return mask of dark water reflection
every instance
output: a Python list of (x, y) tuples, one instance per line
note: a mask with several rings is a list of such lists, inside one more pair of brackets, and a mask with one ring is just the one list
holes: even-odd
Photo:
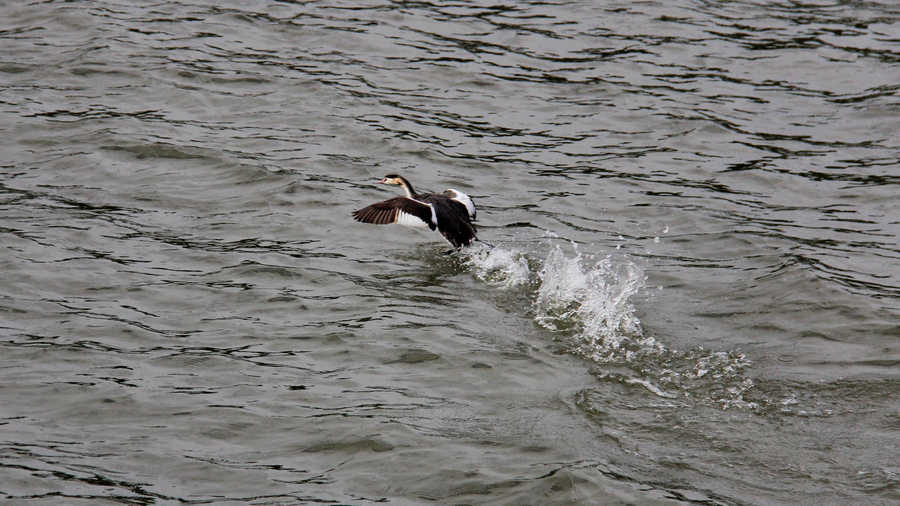
[[(0, 493), (5, 502), (127, 503), (222, 502), (280, 503), (671, 504), (891, 503), (898, 501), (898, 364), (900, 252), (898, 241), (900, 10), (890, 2), (520, 2), (515, 4), (402, 2), (48, 3), (0, 6), (0, 128), (5, 135), (0, 154)], [(480, 235), (498, 248), (448, 258), (434, 236), (354, 225), (349, 211), (389, 194), (373, 181), (387, 172), (403, 172), (424, 189), (461, 188), (479, 202)]]

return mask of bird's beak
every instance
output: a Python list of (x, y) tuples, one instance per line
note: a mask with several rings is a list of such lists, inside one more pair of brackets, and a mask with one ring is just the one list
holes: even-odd
[(389, 184), (388, 180), (387, 178), (383, 178), (377, 183), (384, 184)]

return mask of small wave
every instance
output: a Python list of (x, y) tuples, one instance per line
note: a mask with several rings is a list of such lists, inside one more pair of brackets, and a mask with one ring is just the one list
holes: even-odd
[(626, 256), (608, 255), (600, 258), (582, 254), (575, 243), (568, 248), (551, 239), (543, 246), (544, 252), (524, 251), (512, 246), (498, 245), (492, 248), (471, 248), (464, 260), (476, 278), (504, 290), (525, 290), (531, 301), (531, 314), (536, 324), (557, 334), (571, 352), (597, 364), (615, 367), (616, 373), (605, 370), (594, 373), (600, 379), (641, 385), (655, 395), (669, 399), (677, 398), (705, 400), (721, 407), (755, 409), (759, 405), (744, 400), (743, 395), (755, 385), (744, 371), (751, 363), (742, 353), (731, 351), (712, 351), (699, 347), (688, 350), (671, 349), (652, 336), (646, 336), (632, 300), (645, 287), (646, 276), (643, 270)]

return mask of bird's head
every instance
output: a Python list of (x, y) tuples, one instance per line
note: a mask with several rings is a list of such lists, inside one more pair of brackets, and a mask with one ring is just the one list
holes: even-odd
[(379, 183), (383, 184), (396, 185), (403, 185), (403, 180), (399, 175), (393, 174), (389, 174), (380, 179)]

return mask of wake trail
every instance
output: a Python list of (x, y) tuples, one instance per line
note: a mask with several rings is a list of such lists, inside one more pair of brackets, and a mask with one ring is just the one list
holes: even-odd
[(462, 253), (464, 261), (476, 278), (498, 289), (523, 291), (530, 301), (529, 315), (537, 325), (553, 333), (555, 338), (563, 343), (568, 351), (601, 366), (595, 374), (600, 379), (644, 386), (651, 394), (668, 399), (699, 400), (724, 408), (757, 409), (757, 403), (744, 400), (743, 395), (755, 385), (745, 372), (751, 363), (744, 354), (734, 351), (713, 351), (698, 347), (688, 350), (671, 349), (653, 336), (646, 335), (635, 307), (636, 296), (645, 288), (647, 278), (643, 269), (627, 256), (616, 254), (601, 256), (582, 254), (576, 244), (567, 245), (551, 238), (541, 244), (527, 249), (498, 243), (492, 247), (475, 246)]

